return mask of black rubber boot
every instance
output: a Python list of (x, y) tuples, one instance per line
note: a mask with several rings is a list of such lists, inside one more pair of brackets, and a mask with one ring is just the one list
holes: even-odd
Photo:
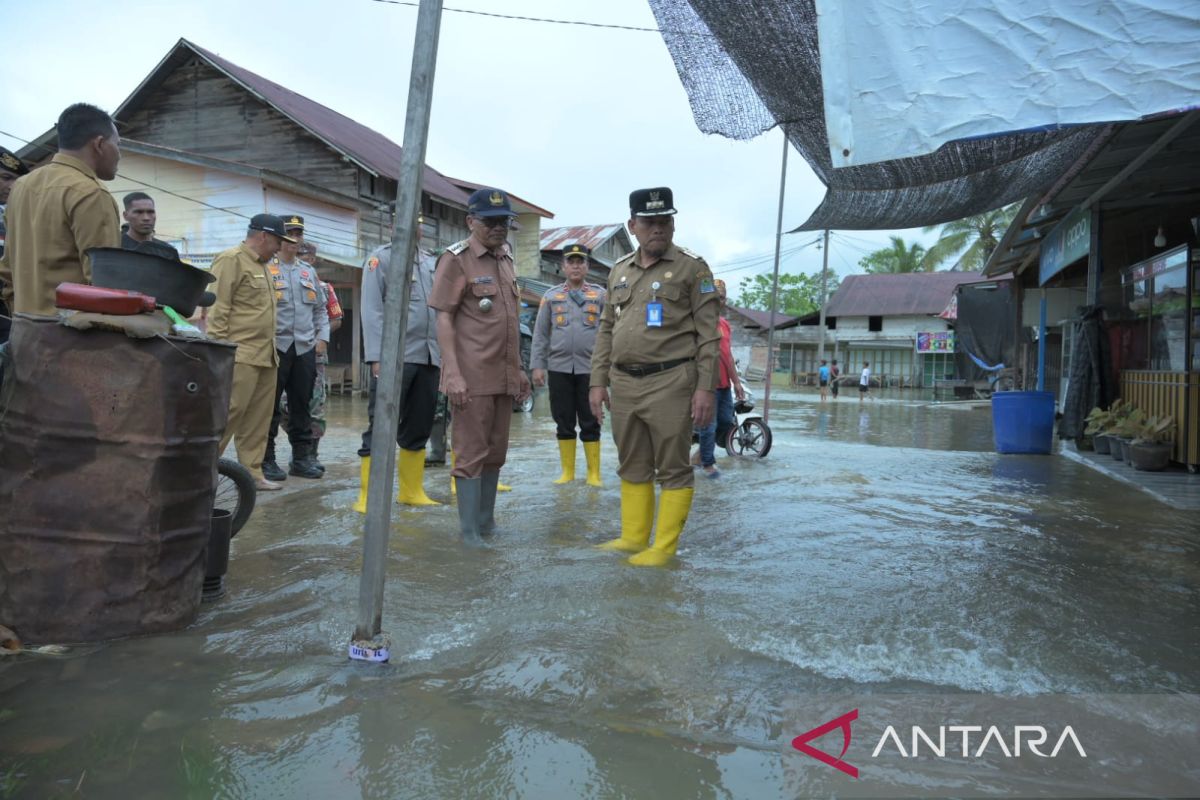
[(293, 459), (289, 465), (289, 474), (309, 479), (320, 479), (324, 473), (314, 465), (309, 454), (309, 445), (293, 445)]
[(279, 466), (276, 460), (276, 456), (273, 443), (268, 443), (267, 448), (262, 465), (262, 471), (265, 478), (270, 481), (277, 482), (286, 480), (287, 474)]
[(314, 439), (311, 445), (310, 460), (315, 467), (323, 474), (326, 472), (325, 467), (318, 459), (318, 454), (320, 438)]
[(481, 547), (485, 546), (480, 534), (479, 524), (482, 482), (482, 478), (457, 478), (457, 502), (460, 521), (461, 538), (464, 544), (470, 547)]
[(494, 515), (494, 510), (497, 493), (499, 469), (486, 469), (482, 472), (481, 483), (481, 490), (479, 516), (479, 532), (481, 536), (490, 537), (496, 532), (496, 525)]

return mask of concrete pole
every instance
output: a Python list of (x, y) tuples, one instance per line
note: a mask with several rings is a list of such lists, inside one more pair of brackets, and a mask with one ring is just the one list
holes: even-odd
[(420, 0), (411, 70), (405, 129), (389, 261), (386, 266), (388, 291), (385, 303), (380, 369), (375, 408), (363, 556), (356, 628), (350, 650), (351, 658), (380, 661), (388, 659), (386, 643), (380, 640), (395, 464), (396, 435), (401, 401), (402, 360), (414, 256), (419, 237), (418, 222), (421, 200), (421, 187), (430, 119), (442, 5), (441, 0)]
[(821, 279), (819, 318), (818, 347), (817, 357), (819, 366), (821, 360), (825, 358), (824, 348), (825, 344), (826, 317), (827, 289), (829, 254), (830, 230), (826, 229), (824, 233), (824, 244), (823, 265)]
[(781, 126), (783, 133), (783, 153), (782, 158), (776, 241), (771, 304), (770, 305), (766, 378), (766, 384), (764, 392), (763, 417), (764, 424), (769, 424), (769, 407), (772, 379), (774, 368), (774, 347), (775, 321), (778, 298), (779, 274), (781, 253), (782, 221), (785, 197), (787, 158), (790, 145), (786, 132)]

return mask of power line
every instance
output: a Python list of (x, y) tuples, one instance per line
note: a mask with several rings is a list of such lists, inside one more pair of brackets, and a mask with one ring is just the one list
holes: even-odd
[[(676, 35), (710, 37), (714, 34), (694, 30), (688, 31), (676, 29), (664, 29), (582, 21), (544, 18), (504, 14), (466, 9), (443, 7), (442, 11), (510, 20), (535, 22), (640, 32), (663, 33), (670, 33)], [(372, 0), (378, 3), (418, 8), (420, 3), (406, 0)]]
[[(146, 182), (118, 172), (116, 176), (130, 182), (146, 188), (150, 188), (168, 195), (215, 210), (248, 220), (252, 217), (237, 210), (217, 206), (200, 199), (186, 195), (158, 185)], [(368, 250), (360, 247), (355, 243), (318, 234), (308, 235), (304, 237), (319, 244), (324, 244), (351, 249), (359, 257), (365, 256)], [(33, 146), (45, 152), (53, 153), (50, 147), (35, 144), (31, 141), (2, 130), (0, 134), (16, 141)]]

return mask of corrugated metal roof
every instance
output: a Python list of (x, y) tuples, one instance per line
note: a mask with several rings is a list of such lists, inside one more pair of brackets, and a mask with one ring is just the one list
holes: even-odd
[[(180, 39), (171, 51), (118, 109), (115, 116), (123, 118), (128, 107), (135, 104), (143, 93), (154, 88), (193, 53), (310, 132), (329, 146), (375, 174), (397, 180), (402, 156), (402, 147), (387, 137), (321, 104), (231, 62), (216, 54), (185, 39)], [(437, 171), (426, 165), (422, 180), (422, 190), (433, 196), (459, 206), (465, 206), (468, 194)]]
[(540, 250), (545, 251), (559, 251), (569, 244), (582, 244), (592, 250), (596, 249), (623, 230), (623, 223), (585, 226), (574, 226), (550, 228), (541, 231), (540, 240)]
[[(727, 310), (745, 318), (761, 329), (766, 330), (770, 328), (770, 312), (760, 310), (728, 305)], [(798, 323), (798, 319), (788, 315), (776, 312), (775, 317), (775, 329), (790, 327)]]
[(851, 275), (844, 279), (826, 307), (826, 317), (875, 316), (938, 315), (945, 309), (958, 285), (981, 281), (980, 273), (942, 271), (926, 273)]

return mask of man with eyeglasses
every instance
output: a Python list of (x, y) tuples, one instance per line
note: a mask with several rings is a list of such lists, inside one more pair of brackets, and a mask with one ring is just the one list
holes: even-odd
[(452, 445), (460, 527), (464, 543), (478, 547), (495, 530), (494, 509), (500, 469), (506, 461), (513, 399), (524, 400), (532, 389), (520, 362), (519, 291), (506, 238), (514, 216), (508, 196), (496, 188), (481, 188), (469, 196), (467, 222), (471, 237), (449, 247), (438, 260), (429, 304), (437, 313), (437, 336), (442, 360), (441, 390), (448, 398), (453, 412)]
[[(675, 207), (669, 187), (635, 190), (630, 196), (631, 217), (627, 225), (640, 247), (615, 264), (609, 275), (608, 300), (602, 312), (592, 356), (589, 400), (593, 415), (602, 422), (605, 407), (612, 408), (612, 428), (618, 451), (621, 486), (621, 536), (600, 547), (634, 554), (628, 562), (639, 566), (662, 566), (672, 558), (692, 504), (694, 478), (688, 457), (693, 426), (705, 427), (713, 417), (720, 337), (718, 330), (719, 298), (712, 272), (701, 257), (673, 243)], [(657, 522), (654, 526), (656, 480), (662, 485)], [(652, 526), (656, 527), (655, 543), (649, 547)]]

